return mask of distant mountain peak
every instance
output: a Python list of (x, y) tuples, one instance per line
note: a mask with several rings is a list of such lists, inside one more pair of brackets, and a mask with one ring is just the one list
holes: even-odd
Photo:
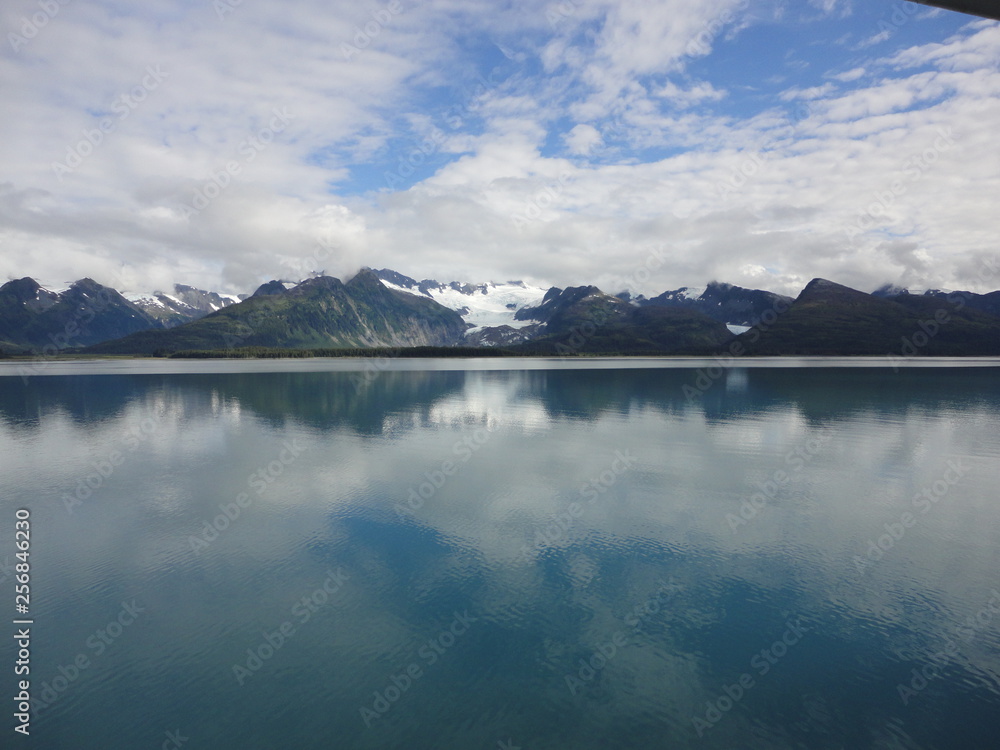
[(158, 326), (159, 322), (113, 289), (101, 285), (87, 277), (72, 283), (65, 292), (58, 293), (47, 290), (29, 276), (6, 283), (0, 289), (0, 341), (48, 352), (64, 350), (123, 336)]
[(548, 289), (545, 294), (542, 300), (543, 303), (547, 302), (558, 297), (563, 291), (561, 288), (553, 286)]
[(712, 318), (727, 325), (743, 328), (754, 325), (769, 311), (777, 311), (788, 306), (792, 302), (791, 298), (763, 290), (749, 289), (712, 279), (705, 288), (698, 289), (686, 287), (664, 292), (656, 297), (634, 300), (641, 306), (679, 308), (699, 311)]
[(366, 267), (362, 267), (347, 283), (347, 287), (362, 287), (383, 286), (378, 275), (373, 269)]
[(38, 291), (43, 288), (33, 279), (29, 277), (23, 277), (23, 278), (11, 280), (0, 286), (0, 293), (8, 294), (17, 299), (23, 302), (36, 298)]
[(897, 296), (901, 294), (909, 294), (909, 289), (890, 283), (885, 283), (870, 294), (875, 297), (888, 298)]
[(418, 282), (414, 279), (399, 273), (390, 269), (381, 269), (376, 272), (379, 278), (384, 281), (388, 281), (398, 286), (406, 288), (415, 288), (419, 286)]
[(819, 302), (833, 300), (853, 299), (858, 301), (872, 299), (871, 295), (841, 284), (821, 278), (815, 278), (808, 283), (797, 298), (796, 302)]
[(260, 285), (250, 297), (255, 297), (282, 294), (286, 292), (286, 288), (284, 284), (277, 280), (272, 280)]
[[(12, 279), (0, 286), (0, 354), (21, 347), (40, 349), (57, 340), (59, 348), (88, 346), (134, 334), (127, 346), (146, 353), (173, 347), (210, 348), (244, 346), (362, 346), (417, 345), (530, 346), (541, 352), (579, 339), (580, 331), (590, 331), (584, 347), (618, 351), (663, 351), (680, 346), (708, 346), (729, 334), (719, 324), (736, 334), (756, 325), (766, 336), (756, 351), (771, 353), (890, 352), (918, 324), (944, 308), (957, 321), (927, 346), (928, 353), (990, 353), (1000, 334), (991, 333), (1000, 314), (1000, 291), (985, 293), (910, 290), (888, 283), (869, 294), (823, 278), (813, 278), (796, 298), (713, 280), (703, 288), (681, 287), (650, 298), (625, 292), (613, 296), (593, 285), (541, 288), (518, 280), (477, 283), (415, 279), (392, 270), (363, 267), (347, 282), (319, 273), (297, 282), (274, 279), (259, 286), (252, 296), (220, 294), (177, 283), (170, 292), (120, 293), (87, 277), (51, 289), (31, 277)], [(686, 339), (679, 330), (689, 324), (700, 334)], [(201, 326), (187, 327), (207, 316), (212, 318)], [(183, 325), (185, 332), (160, 336)]]
[(264, 285), (249, 299), (217, 311), (210, 317), (192, 321), (168, 330), (146, 330), (118, 341), (108, 342), (89, 349), (96, 353), (147, 353), (205, 349), (231, 349), (241, 347), (327, 348), (412, 346), (416, 345), (451, 346), (460, 343), (467, 326), (457, 313), (421, 296), (390, 291), (370, 269), (364, 269), (346, 284), (334, 277), (320, 276), (307, 279), (286, 292), (282, 283), (275, 280)]
[(502, 339), (507, 344), (513, 335), (478, 336), (480, 331), (507, 326), (517, 330), (530, 328), (530, 324), (516, 315), (522, 309), (538, 305), (546, 292), (541, 288), (530, 286), (522, 281), (471, 283), (456, 281), (443, 283), (433, 279), (426, 279), (419, 281), (390, 269), (382, 269), (374, 272), (385, 286), (392, 290), (431, 300), (459, 314), (470, 328), (470, 342), (482, 340), (497, 343)]
[(345, 287), (340, 279), (326, 275), (320, 275), (311, 277), (288, 289), (286, 293), (293, 297), (300, 297), (321, 294), (332, 294)]
[(818, 277), (811, 280), (803, 289), (802, 293), (809, 291), (815, 291), (829, 289), (848, 289), (850, 288), (823, 278)]

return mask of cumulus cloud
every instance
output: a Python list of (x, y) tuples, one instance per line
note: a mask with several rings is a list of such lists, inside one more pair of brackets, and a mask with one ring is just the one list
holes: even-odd
[(586, 154), (602, 142), (602, 137), (599, 131), (591, 125), (585, 124), (579, 124), (566, 134), (565, 139), (567, 147), (572, 154)]
[[(88, 275), (123, 289), (164, 288), (175, 281), (242, 293), (270, 278), (302, 278), (315, 271), (346, 277), (362, 265), (393, 267), (414, 276), (469, 280), (517, 278), (560, 285), (587, 283), (648, 293), (719, 279), (794, 294), (815, 275), (868, 289), (890, 279), (918, 287), (982, 287), (975, 265), (996, 246), (993, 197), (1000, 193), (1000, 170), (992, 125), (1000, 120), (1000, 25), (957, 22), (951, 13), (915, 18), (860, 59), (800, 47), (801, 74), (783, 64), (748, 77), (763, 52), (746, 31), (758, 23), (814, 28), (816, 36), (869, 38), (878, 24), (858, 5), (819, 0), (817, 18), (785, 18), (789, 11), (763, 13), (743, 0), (656, 3), (540, 0), (329, 3), (307, 0), (294, 7), (241, 3), (222, 15), (212, 5), (160, 0), (140, 5), (99, 0), (65, 6), (22, 44), (3, 46), (4, 91), (10, 114), (0, 125), (5, 157), (0, 175), (0, 269), (7, 277), (34, 276), (55, 284)], [(3, 29), (18, 33), (39, 7), (30, 0), (13, 0), (0, 10)], [(641, 285), (634, 274), (652, 256), (668, 259)]]

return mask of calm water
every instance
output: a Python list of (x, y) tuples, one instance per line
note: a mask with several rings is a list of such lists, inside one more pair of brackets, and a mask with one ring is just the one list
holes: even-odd
[(322, 372), (308, 362), (276, 372), (152, 373), (118, 362), (111, 373), (0, 378), (0, 590), (9, 624), (13, 617), (14, 512), (30, 507), (32, 527), (31, 687), (36, 703), (30, 744), (11, 731), (14, 649), (9, 635), (0, 642), (0, 672), (8, 709), (0, 745), (45, 748), (523, 748), (993, 748), (1000, 725), (1000, 368), (740, 368), (697, 386), (695, 369), (612, 369), (456, 370), (446, 363), (409, 363), (398, 371)]

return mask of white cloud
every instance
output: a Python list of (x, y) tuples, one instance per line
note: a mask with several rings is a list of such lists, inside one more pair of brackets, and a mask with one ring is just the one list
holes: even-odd
[(857, 49), (862, 49), (880, 44), (883, 42), (888, 41), (892, 36), (894, 32), (890, 29), (883, 29), (882, 31), (867, 38), (858, 43)]
[(654, 92), (656, 96), (667, 99), (674, 105), (682, 108), (703, 102), (719, 101), (726, 96), (726, 92), (716, 88), (706, 81), (699, 82), (687, 88), (683, 88), (671, 81), (667, 81), (660, 89)]
[(865, 67), (856, 67), (846, 71), (828, 76), (835, 80), (845, 83), (853, 82), (865, 76), (867, 72)]
[(587, 154), (597, 146), (602, 143), (603, 139), (599, 131), (591, 125), (583, 124), (577, 124), (564, 138), (568, 149), (574, 154)]
[[(995, 248), (994, 196), (1000, 194), (1000, 164), (993, 131), (1000, 118), (1000, 26), (978, 22), (936, 41), (800, 76), (782, 68), (784, 91), (769, 100), (760, 92), (753, 112), (727, 78), (694, 67), (733, 42), (726, 38), (748, 23), (749, 13), (738, 0), (648, 3), (439, 0), (410, 5), (381, 23), (387, 3), (303, 3), (291, 14), (285, 7), (243, 3), (221, 21), (208, 3), (194, 8), (166, 0), (136, 6), (98, 1), (69, 5), (23, 49), (1, 52), (8, 115), (0, 124), (5, 157), (0, 178), (0, 273), (66, 281), (87, 275), (109, 283), (147, 289), (179, 281), (245, 293), (267, 278), (302, 276), (316, 269), (344, 277), (364, 263), (420, 276), (474, 280), (520, 277), (543, 284), (597, 283), (616, 291), (661, 246), (670, 259), (640, 291), (651, 293), (718, 279), (794, 294), (814, 275), (866, 288), (901, 278), (912, 286), (973, 287), (972, 267)], [(415, 153), (422, 169), (392, 191), (378, 177)], [(51, 167), (71, 150), (92, 152), (60, 180)], [(13, 0), (0, 13), (6, 29), (34, 7), (30, 0)], [(227, 183), (197, 212), (182, 208), (220, 183)], [(852, 6), (821, 1), (819, 9), (838, 19)], [(155, 87), (142, 85), (151, 65), (167, 74)], [(282, 107), (292, 116), (279, 132), (270, 125)], [(121, 117), (121, 95), (143, 97)], [(366, 168), (375, 174), (365, 192), (356, 183)], [(104, 117), (114, 125), (88, 145)], [(481, 84), (492, 66), (502, 66), (502, 75)]]
[(803, 89), (796, 87), (787, 90), (781, 93), (779, 97), (782, 101), (807, 100), (811, 100), (823, 98), (831, 94), (837, 90), (832, 84), (825, 84), (823, 85)]
[(943, 69), (956, 71), (995, 70), (997, 66), (997, 52), (1000, 47), (1000, 24), (992, 21), (985, 24), (971, 24), (970, 28), (978, 30), (971, 37), (962, 35), (953, 38), (942, 43), (933, 43), (909, 48), (900, 52), (888, 60), (888, 64), (900, 69), (925, 65), (934, 65)]

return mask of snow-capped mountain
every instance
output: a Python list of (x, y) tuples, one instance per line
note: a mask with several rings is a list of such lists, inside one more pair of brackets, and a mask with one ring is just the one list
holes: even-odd
[[(41, 284), (30, 278), (14, 279), (0, 286), (0, 355), (85, 348), (94, 352), (110, 341), (99, 353), (148, 353), (233, 347), (237, 341), (246, 346), (299, 348), (398, 346), (446, 346), (501, 347), (533, 352), (707, 352), (756, 325), (770, 334), (762, 353), (819, 351), (809, 341), (815, 330), (830, 352), (856, 352), (865, 347), (843, 334), (842, 318), (867, 309), (878, 323), (865, 337), (866, 352), (881, 348), (946, 307), (957, 321), (950, 341), (936, 336), (937, 353), (990, 353), (1000, 311), (1000, 291), (984, 294), (930, 289), (920, 294), (887, 284), (870, 295), (820, 279), (813, 280), (796, 300), (762, 290), (747, 289), (713, 281), (704, 288), (682, 287), (648, 298), (623, 292), (613, 295), (591, 286), (546, 289), (519, 281), (478, 283), (419, 281), (392, 270), (363, 269), (347, 282), (317, 274), (304, 281), (273, 280), (263, 283), (251, 294), (227, 295), (176, 283), (171, 292), (122, 293), (85, 278), (67, 285)], [(790, 329), (776, 324), (794, 307), (800, 323)]]
[(713, 281), (703, 288), (682, 287), (676, 290), (667, 291), (653, 298), (635, 300), (641, 306), (660, 306), (695, 310), (726, 324), (733, 333), (741, 333), (757, 323), (767, 311), (777, 312), (786, 308), (792, 303), (792, 298), (762, 290), (748, 289), (733, 285)]
[[(472, 284), (458, 282), (442, 283), (435, 280), (418, 281), (390, 269), (375, 271), (383, 284), (390, 288), (429, 298), (459, 313), (470, 327), (466, 334), (466, 343), (476, 346), (503, 346), (517, 344), (544, 333), (546, 302), (550, 308), (563, 290), (529, 286), (520, 281), (500, 283)], [(792, 299), (769, 293), (714, 282), (705, 287), (683, 287), (665, 292), (651, 299), (623, 292), (616, 297), (634, 307), (651, 306), (681, 308), (696, 310), (726, 324), (732, 334), (742, 333), (755, 323), (762, 312), (774, 306), (776, 301), (790, 303)]]
[(515, 313), (521, 308), (538, 306), (548, 289), (528, 285), (521, 281), (493, 282), (474, 284), (455, 282), (443, 283), (433, 280), (418, 281), (389, 269), (374, 271), (382, 283), (388, 288), (430, 298), (445, 307), (458, 312), (471, 328), (465, 333), (467, 337), (474, 337), (485, 330), (505, 326), (515, 329), (531, 326), (534, 321), (515, 319)]
[(886, 299), (900, 300), (910, 297), (917, 296), (942, 302), (952, 303), (960, 299), (964, 306), (996, 316), (1000, 316), (1000, 291), (996, 291), (985, 294), (978, 294), (967, 291), (934, 289), (918, 289), (906, 288), (889, 283), (871, 292), (871, 296)]
[(78, 280), (65, 289), (53, 284), (59, 291), (45, 288), (29, 277), (9, 281), (0, 287), (0, 352), (28, 349), (51, 355), (63, 351), (115, 338), (157, 326), (157, 320), (140, 309), (113, 289), (103, 286), (88, 278)]
[(125, 291), (121, 294), (139, 308), (162, 323), (164, 327), (172, 327), (201, 318), (210, 313), (241, 301), (240, 297), (202, 290), (184, 284), (174, 284), (173, 294), (157, 291), (147, 293)]

